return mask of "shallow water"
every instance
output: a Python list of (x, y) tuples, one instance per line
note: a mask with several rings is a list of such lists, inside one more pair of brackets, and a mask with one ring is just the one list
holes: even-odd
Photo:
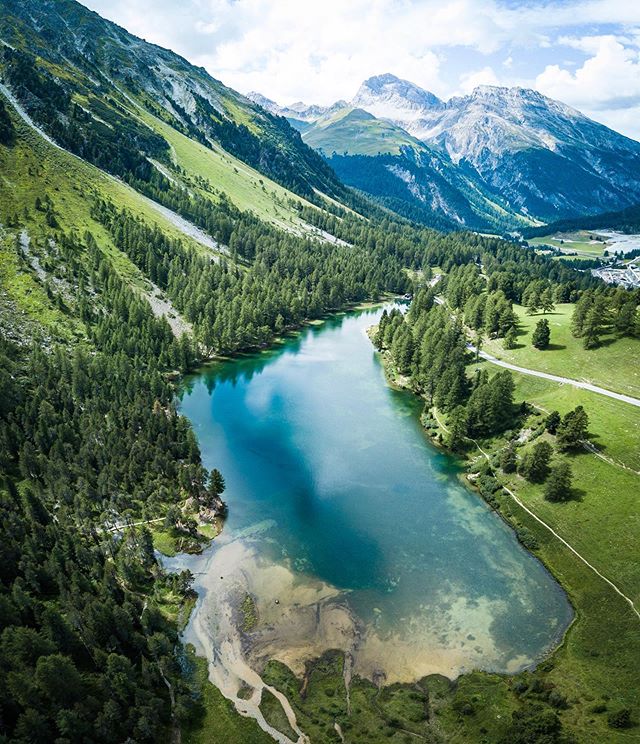
[(237, 600), (247, 591), (256, 598), (259, 620), (253, 639), (264, 658), (274, 655), (295, 667), (327, 646), (342, 646), (354, 656), (354, 670), (368, 676), (382, 672), (387, 680), (408, 680), (434, 671), (452, 676), (471, 668), (514, 672), (536, 661), (556, 643), (572, 618), (571, 608), (562, 590), (539, 562), (519, 545), (513, 533), (477, 496), (461, 485), (455, 460), (429, 444), (418, 421), (422, 403), (413, 395), (388, 388), (379, 360), (365, 332), (379, 317), (380, 309), (342, 316), (305, 330), (274, 351), (211, 366), (186, 382), (180, 409), (192, 421), (207, 467), (218, 467), (226, 478), (229, 515), (223, 534), (203, 556), (175, 561), (194, 570), (201, 598), (187, 633), (220, 659), (222, 602)]

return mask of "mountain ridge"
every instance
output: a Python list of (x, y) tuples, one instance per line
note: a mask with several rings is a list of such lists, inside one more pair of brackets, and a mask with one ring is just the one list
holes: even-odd
[[(367, 111), (379, 120), (394, 125), (459, 169), (483, 195), (502, 204), (506, 212), (498, 221), (490, 220), (484, 227), (518, 226), (525, 222), (546, 222), (623, 209), (640, 202), (640, 143), (590, 119), (580, 112), (535, 90), (520, 87), (478, 86), (469, 95), (452, 97), (446, 102), (416, 85), (387, 73), (366, 79), (347, 106)], [(362, 155), (357, 135), (350, 148), (345, 148), (342, 133), (337, 131), (333, 142), (331, 128), (322, 125), (323, 113), (317, 113), (318, 107), (298, 107), (296, 115), (307, 123), (300, 127), (303, 139), (326, 154)], [(381, 141), (380, 154), (385, 154), (385, 143)], [(357, 186), (357, 177), (347, 183)], [(280, 109), (281, 115), (289, 115), (287, 110)], [(322, 137), (317, 131), (322, 126)]]

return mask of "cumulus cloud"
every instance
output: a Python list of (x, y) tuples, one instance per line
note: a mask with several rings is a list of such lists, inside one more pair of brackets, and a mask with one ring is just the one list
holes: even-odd
[[(481, 84), (528, 84), (584, 110), (599, 112), (599, 118), (634, 107), (640, 93), (637, 44), (640, 37), (640, 4), (629, 0), (337, 0), (121, 0), (82, 0), (85, 4), (146, 39), (175, 50), (241, 92), (256, 90), (285, 104), (297, 100), (327, 104), (339, 98), (351, 98), (363, 79), (387, 71), (412, 81), (444, 98)], [(617, 114), (615, 123), (632, 120)]]
[(535, 85), (543, 92), (551, 96), (579, 106), (587, 106), (591, 109), (605, 108), (614, 109), (640, 103), (640, 52), (637, 47), (624, 45), (620, 39), (613, 36), (602, 36), (595, 39), (584, 39), (576, 40), (584, 48), (596, 52), (574, 71), (570, 71), (557, 65), (550, 65), (536, 78)]

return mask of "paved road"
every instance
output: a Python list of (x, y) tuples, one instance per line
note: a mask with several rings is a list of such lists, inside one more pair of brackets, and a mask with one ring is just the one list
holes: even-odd
[[(481, 358), (494, 364), (520, 373), (545, 379), (560, 383), (569, 385), (612, 398), (616, 400), (640, 407), (640, 399), (605, 389), (594, 385), (590, 383), (555, 375), (540, 371), (522, 367), (500, 360), (493, 356), (481, 350), (478, 354)], [(471, 344), (467, 344), (468, 349), (476, 354), (476, 348)]]
[[(503, 361), (481, 350), (478, 356), (486, 361), (501, 367), (524, 374), (541, 378), (560, 383), (569, 385), (609, 397), (616, 400), (640, 407), (640, 399), (599, 387), (593, 384), (540, 371), (522, 367)], [(475, 354), (477, 353), (476, 347), (468, 342), (467, 349)], [(446, 304), (442, 298), (436, 296), (435, 303), (443, 305)]]

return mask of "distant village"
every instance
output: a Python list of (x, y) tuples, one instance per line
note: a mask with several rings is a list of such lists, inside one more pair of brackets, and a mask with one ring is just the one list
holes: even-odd
[(640, 288), (640, 268), (635, 262), (627, 265), (614, 268), (605, 266), (590, 270), (592, 274), (600, 278), (607, 283), (620, 285), (628, 289)]

